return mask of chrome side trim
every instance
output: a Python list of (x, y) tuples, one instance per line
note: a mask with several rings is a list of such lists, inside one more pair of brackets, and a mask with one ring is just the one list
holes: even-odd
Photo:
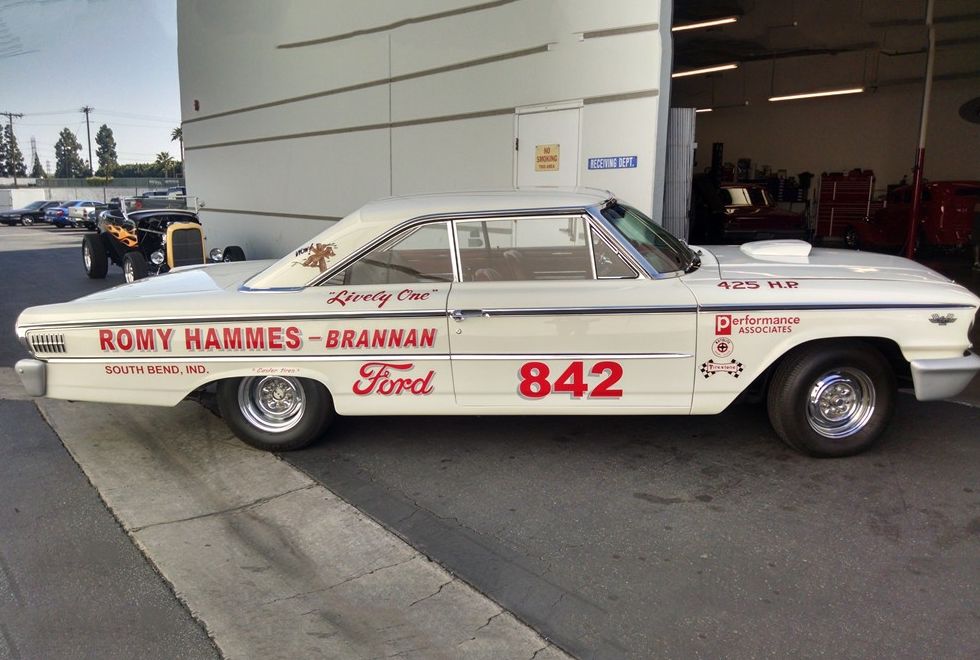
[(649, 314), (681, 313), (698, 311), (695, 305), (688, 306), (665, 306), (573, 307), (506, 308), (495, 308), (476, 310), (459, 310), (465, 315), (481, 315), (485, 317), (502, 316), (582, 315)]
[(618, 360), (641, 359), (670, 359), (693, 358), (693, 354), (675, 353), (634, 353), (622, 354), (612, 353), (604, 354), (580, 353), (576, 354), (570, 353), (553, 353), (549, 354), (463, 354), (450, 356), (452, 361), (489, 361), (512, 360), (560, 360), (564, 359), (577, 360), (606, 360), (611, 359)]
[(957, 303), (953, 304), (933, 303), (855, 303), (827, 304), (823, 303), (799, 304), (772, 303), (774, 304), (748, 304), (700, 305), (698, 311), (705, 312), (734, 311), (809, 311), (832, 310), (887, 310), (910, 309), (950, 309), (973, 308), (973, 305)]
[(103, 357), (60, 357), (43, 360), (44, 363), (56, 364), (67, 363), (96, 363), (119, 364), (154, 363), (199, 363), (211, 361), (228, 362), (260, 362), (273, 361), (282, 363), (311, 362), (425, 361), (493, 361), (516, 360), (589, 360), (672, 359), (693, 358), (693, 354), (675, 353), (594, 353), (498, 354), (466, 354), (452, 355), (444, 353), (436, 354), (369, 354), (315, 355), (291, 354), (248, 356), (237, 355), (229, 356), (204, 353), (197, 356), (170, 356), (164, 355), (132, 357), (121, 356)]

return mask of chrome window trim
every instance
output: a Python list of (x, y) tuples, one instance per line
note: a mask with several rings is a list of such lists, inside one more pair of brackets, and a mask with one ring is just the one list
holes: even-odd
[(586, 212), (586, 207), (562, 207), (560, 208), (526, 209), (518, 209), (456, 213), (450, 212), (419, 216), (402, 221), (360, 247), (354, 250), (323, 273), (318, 275), (305, 285), (305, 287), (321, 286), (323, 282), (329, 279), (366, 254), (380, 246), (404, 230), (410, 227), (444, 221), (483, 219), (495, 218), (504, 219), (532, 215), (544, 216), (551, 215), (563, 215), (580, 214)]
[(623, 280), (642, 279), (640, 272), (621, 254), (619, 243), (609, 241), (604, 234), (595, 228), (591, 216), (588, 223), (590, 236), (589, 241), (591, 250), (593, 233), (598, 240), (602, 241), (616, 254), (633, 273), (633, 276), (609, 276), (599, 277), (597, 274), (597, 268), (595, 264), (595, 258), (593, 252), (593, 268), (596, 280)]

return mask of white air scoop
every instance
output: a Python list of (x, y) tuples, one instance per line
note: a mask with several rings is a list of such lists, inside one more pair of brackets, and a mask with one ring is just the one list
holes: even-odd
[(779, 257), (808, 257), (812, 248), (810, 243), (800, 240), (788, 239), (786, 240), (769, 240), (750, 242), (740, 246), (740, 251), (751, 258), (760, 259)]

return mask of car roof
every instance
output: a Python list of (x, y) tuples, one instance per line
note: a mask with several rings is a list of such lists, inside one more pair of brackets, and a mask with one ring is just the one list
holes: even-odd
[(602, 204), (613, 197), (612, 192), (590, 188), (536, 188), (527, 189), (498, 190), (423, 194), (391, 197), (367, 203), (359, 209), (360, 221), (366, 223), (391, 223), (422, 216), (446, 213), (461, 213), (523, 211), (542, 209), (580, 209)]

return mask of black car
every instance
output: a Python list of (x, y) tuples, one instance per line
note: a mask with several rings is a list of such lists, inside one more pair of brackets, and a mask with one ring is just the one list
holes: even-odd
[(0, 223), (7, 225), (12, 225), (21, 224), (28, 226), (44, 221), (44, 215), (47, 208), (61, 205), (63, 201), (52, 201), (38, 200), (29, 204), (22, 208), (0, 212)]
[(186, 199), (146, 198), (114, 198), (98, 216), (97, 234), (85, 236), (82, 246), (83, 264), (87, 275), (94, 279), (105, 278), (110, 262), (123, 268), (125, 282), (131, 282), (153, 275), (165, 273), (176, 267), (224, 261), (245, 261), (245, 254), (240, 246), (232, 246), (207, 252), (203, 233), (197, 213), (186, 208)]

